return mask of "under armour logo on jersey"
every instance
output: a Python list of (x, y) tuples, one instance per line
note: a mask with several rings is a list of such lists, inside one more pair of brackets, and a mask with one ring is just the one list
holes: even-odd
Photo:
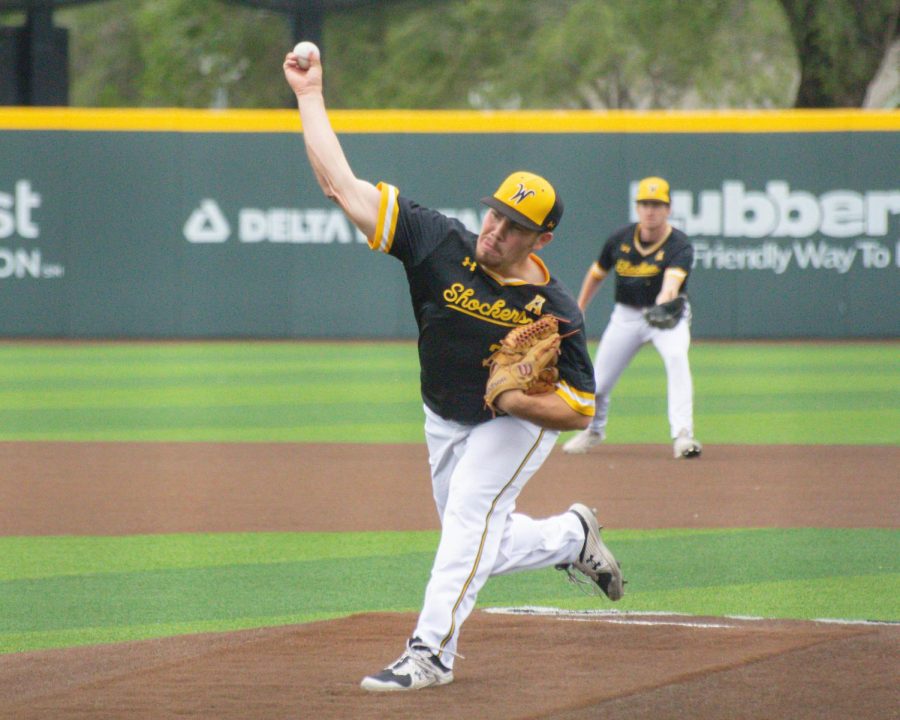
[(534, 190), (525, 190), (525, 184), (519, 183), (517, 192), (512, 196), (510, 197), (510, 201), (514, 203), (514, 204), (518, 204), (523, 201), (536, 194)]
[(665, 251), (661, 250), (655, 254), (655, 261), (657, 262), (661, 262), (664, 258), (664, 252)]
[(621, 246), (620, 244), (620, 251), (624, 253), (629, 253), (631, 250), (630, 246), (626, 244), (622, 244)]
[(477, 263), (473, 260), (466, 256), (461, 264), (469, 269), (473, 272), (477, 269)]

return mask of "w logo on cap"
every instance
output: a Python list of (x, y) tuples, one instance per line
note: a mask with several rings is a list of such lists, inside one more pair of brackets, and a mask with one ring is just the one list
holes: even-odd
[(510, 201), (516, 204), (536, 195), (535, 191), (531, 189), (526, 190), (526, 186), (522, 183), (518, 183), (518, 190), (510, 197)]
[(669, 189), (669, 185), (667, 181), (659, 177), (653, 176), (642, 179), (638, 185), (635, 200), (639, 202), (644, 201), (655, 201), (670, 204)]
[(517, 171), (507, 177), (492, 196), (482, 198), (482, 202), (506, 218), (526, 229), (535, 232), (545, 232), (554, 228), (558, 225), (563, 209), (563, 204), (553, 187), (546, 179), (527, 171)]

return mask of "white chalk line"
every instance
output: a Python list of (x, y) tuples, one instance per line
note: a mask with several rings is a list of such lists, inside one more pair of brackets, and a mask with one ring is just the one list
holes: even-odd
[[(562, 620), (584, 622), (606, 622), (612, 624), (654, 626), (675, 626), (705, 629), (733, 629), (740, 626), (735, 624), (696, 621), (691, 615), (666, 611), (622, 611), (610, 609), (598, 610), (568, 610), (560, 608), (535, 606), (522, 606), (518, 607), (506, 607), (484, 608), (482, 612), (505, 615), (529, 615), (558, 618)], [(774, 622), (809, 622), (842, 625), (880, 625), (895, 626), (899, 623), (889, 621), (855, 620), (820, 618), (810, 620), (748, 616), (726, 616), (720, 619), (737, 621), (748, 623), (769, 621)]]
[(562, 615), (557, 619), (570, 622), (604, 622), (608, 624), (630, 625), (643, 626), (668, 626), (683, 627), (703, 629), (730, 629), (737, 628), (737, 625), (710, 623), (699, 623), (683, 621), (644, 620), (632, 619), (602, 618), (587, 618), (571, 617)]

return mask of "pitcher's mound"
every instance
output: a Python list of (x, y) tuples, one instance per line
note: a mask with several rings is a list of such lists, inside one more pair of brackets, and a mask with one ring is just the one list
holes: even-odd
[(714, 718), (871, 719), (892, 717), (898, 701), (898, 626), (784, 621), (758, 621), (661, 615), (563, 613), (555, 615), (477, 613), (470, 617), (452, 685), (408, 693), (371, 694), (359, 689), (360, 679), (396, 659), (416, 619), (413, 615), (373, 614), (299, 626), (0, 656), (0, 687), (4, 687), (4, 718), (69, 720), (207, 718), (242, 720), (294, 718), (317, 720), (450, 717), (467, 718), (583, 720), (603, 717), (653, 720)]

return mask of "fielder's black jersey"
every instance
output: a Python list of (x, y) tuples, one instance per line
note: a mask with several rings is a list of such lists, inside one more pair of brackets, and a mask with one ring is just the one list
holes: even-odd
[(644, 307), (653, 306), (661, 289), (664, 271), (671, 269), (684, 276), (680, 292), (687, 292), (687, 279), (693, 263), (693, 248), (687, 236), (680, 230), (671, 227), (669, 234), (662, 241), (650, 246), (643, 245), (639, 238), (638, 224), (634, 223), (619, 229), (607, 239), (592, 270), (595, 277), (603, 280), (611, 270), (615, 270), (615, 301), (626, 305)]
[(403, 263), (419, 332), (418, 347), (421, 371), (421, 393), (426, 406), (445, 419), (474, 425), (492, 418), (483, 400), (489, 370), (481, 362), (497, 349), (500, 339), (516, 326), (526, 325), (548, 312), (568, 321), (560, 326), (560, 333), (577, 331), (563, 340), (558, 365), (560, 376), (556, 392), (575, 411), (590, 417), (594, 411), (594, 384), (592, 364), (587, 348), (582, 314), (570, 293), (552, 277), (537, 256), (531, 256), (543, 269), (547, 281), (537, 284), (500, 277), (481, 267), (475, 260), (477, 235), (465, 228), (463, 223), (401, 197), (396, 187), (381, 182), (381, 202), (376, 233), (369, 240), (370, 248), (394, 255)]

